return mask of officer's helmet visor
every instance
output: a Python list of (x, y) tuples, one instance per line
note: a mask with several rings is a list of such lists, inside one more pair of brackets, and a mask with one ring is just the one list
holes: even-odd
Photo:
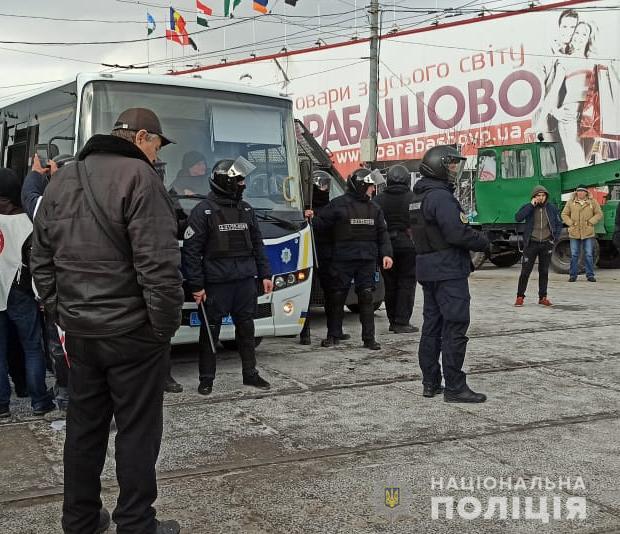
[(313, 174), (313, 184), (317, 187), (322, 191), (330, 191), (331, 185), (331, 176), (324, 171), (318, 171)]
[(444, 160), (443, 164), (447, 172), (448, 178), (451, 182), (458, 182), (460, 179), (464, 170), (466, 159), (461, 157), (451, 156), (447, 156)]
[(376, 169), (371, 172), (369, 176), (372, 179), (372, 183), (376, 186), (385, 185), (386, 181), (381, 172), (377, 169)]
[(256, 166), (249, 162), (248, 160), (241, 156), (239, 156), (234, 162), (229, 169), (227, 173), (228, 177), (236, 177), (239, 182), (249, 175), (252, 171), (256, 169)]

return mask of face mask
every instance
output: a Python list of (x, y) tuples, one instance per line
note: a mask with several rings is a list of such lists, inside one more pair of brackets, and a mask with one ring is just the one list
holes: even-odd
[(237, 191), (235, 197), (237, 200), (241, 200), (243, 196), (243, 193), (246, 187), (246, 185), (244, 184), (238, 184), (237, 187)]

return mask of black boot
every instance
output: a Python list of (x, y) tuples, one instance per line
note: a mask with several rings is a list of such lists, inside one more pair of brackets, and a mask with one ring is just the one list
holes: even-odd
[(467, 386), (466, 385), (465, 389), (457, 393), (448, 391), (444, 391), (444, 401), (451, 403), (481, 403), (485, 402), (487, 398), (485, 394), (476, 393)]
[(372, 350), (379, 350), (381, 349), (381, 345), (375, 340), (373, 339), (369, 339), (371, 340), (364, 340), (363, 345), (364, 347), (369, 349)]
[(109, 512), (103, 507), (100, 509), (99, 520), (95, 533), (96, 534), (100, 534), (105, 532), (108, 530), (111, 521)]
[(340, 335), (336, 338), (340, 341), (345, 341), (350, 339), (352, 337), (348, 334), (344, 333)]
[(311, 345), (310, 328), (311, 317), (310, 314), (310, 310), (308, 310), (304, 323), (304, 325), (300, 334), (299, 343), (302, 345)]
[(212, 393), (213, 381), (209, 379), (202, 379), (198, 387), (198, 393), (202, 395), (208, 395)]
[(395, 324), (391, 324), (389, 330), (391, 331), (398, 334), (407, 333), (414, 333), (419, 331), (419, 328), (409, 324), (405, 325)]
[(325, 339), (321, 341), (321, 346), (327, 348), (333, 347), (339, 344), (339, 339), (335, 337), (331, 336), (328, 335)]
[(423, 396), (429, 398), (431, 398), (443, 392), (444, 388), (440, 385), (423, 384)]
[(261, 389), (267, 390), (271, 387), (270, 383), (265, 380), (257, 373), (253, 375), (243, 375), (243, 384), (249, 386), (255, 387)]
[(343, 334), (342, 331), (342, 325), (344, 318), (344, 307), (348, 293), (347, 291), (333, 291), (327, 300), (325, 309), (327, 321), (327, 338), (331, 337), (339, 340)]
[(164, 391), (170, 393), (178, 393), (183, 392), (183, 386), (176, 381), (173, 377), (169, 375), (166, 380), (165, 386), (164, 387)]

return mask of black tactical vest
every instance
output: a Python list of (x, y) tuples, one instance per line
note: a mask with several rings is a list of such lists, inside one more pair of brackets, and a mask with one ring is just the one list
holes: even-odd
[(345, 205), (346, 213), (346, 219), (334, 227), (333, 236), (334, 241), (377, 241), (377, 236), (375, 218), (377, 214), (378, 208), (371, 202), (356, 201)]
[(253, 255), (253, 247), (250, 232), (251, 213), (242, 207), (232, 206), (222, 206), (209, 202), (210, 214), (208, 213), (209, 237), (205, 254), (206, 258), (246, 257)]
[(423, 215), (422, 206), (427, 193), (418, 194), (414, 193), (412, 199), (411, 212), (411, 226), (417, 254), (425, 254), (451, 248), (451, 246), (443, 237), (437, 225), (425, 219)]

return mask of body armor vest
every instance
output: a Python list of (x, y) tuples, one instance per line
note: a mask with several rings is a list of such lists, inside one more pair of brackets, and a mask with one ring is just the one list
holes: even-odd
[(359, 201), (345, 205), (346, 213), (346, 219), (334, 227), (333, 237), (335, 241), (376, 241), (377, 237), (375, 219), (377, 212), (376, 206), (370, 202), (365, 202)]
[(425, 254), (451, 248), (451, 246), (443, 237), (438, 226), (424, 218), (422, 209), (424, 200), (427, 193), (419, 194), (414, 193), (410, 212), (411, 216), (411, 226), (417, 254)]
[(211, 213), (208, 217), (209, 231), (209, 238), (205, 254), (206, 258), (246, 257), (253, 255), (253, 247), (250, 232), (250, 219), (249, 214), (244, 208), (235, 206), (220, 206), (216, 204), (208, 203)]

